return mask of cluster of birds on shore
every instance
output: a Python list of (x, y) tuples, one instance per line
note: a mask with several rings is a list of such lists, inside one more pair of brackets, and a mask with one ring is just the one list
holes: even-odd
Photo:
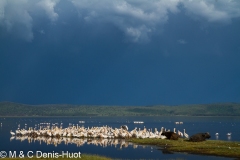
[[(58, 138), (62, 137), (79, 138), (101, 138), (105, 139), (124, 138), (143, 138), (141, 139), (148, 138), (155, 138), (164, 139), (168, 138), (162, 133), (169, 132), (171, 130), (167, 130), (163, 127), (162, 126), (159, 132), (156, 127), (153, 132), (153, 129), (148, 129), (145, 127), (142, 129), (137, 127), (130, 131), (128, 131), (128, 126), (124, 125), (119, 128), (113, 128), (109, 126), (96, 127), (86, 128), (83, 125), (82, 127), (77, 124), (76, 126), (72, 125), (67, 126), (69, 127), (64, 128), (62, 127), (62, 123), (60, 126), (54, 125), (50, 126), (49, 124), (42, 123), (39, 125), (39, 129), (34, 128), (30, 127), (27, 129), (22, 129), (18, 128), (15, 132), (10, 131), (11, 136), (26, 136), (35, 138), (38, 137), (54, 137)], [(179, 129), (177, 133), (175, 127), (172, 132), (175, 133), (179, 135), (180, 136), (178, 137), (189, 138), (189, 137), (184, 128), (184, 132), (179, 131)]]

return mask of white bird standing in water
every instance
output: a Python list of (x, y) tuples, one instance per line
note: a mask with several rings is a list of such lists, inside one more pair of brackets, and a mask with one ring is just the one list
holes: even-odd
[(185, 132), (185, 128), (184, 130), (184, 133), (183, 133), (186, 138), (189, 138), (189, 135)]
[(15, 135), (14, 131), (13, 133), (11, 129), (10, 133), (12, 136), (16, 136)]

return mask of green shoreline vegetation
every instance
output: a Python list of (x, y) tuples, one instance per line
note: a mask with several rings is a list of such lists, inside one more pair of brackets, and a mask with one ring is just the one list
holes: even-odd
[(236, 158), (240, 158), (240, 142), (232, 142), (216, 140), (208, 140), (200, 142), (191, 142), (187, 140), (180, 138), (179, 140), (155, 139), (130, 139), (131, 142), (143, 145), (154, 145), (160, 147), (163, 151), (172, 152), (184, 152), (192, 154), (207, 155), (216, 156), (227, 157)]
[(0, 102), (0, 116), (9, 117), (7, 116), (24, 117), (40, 117), (63, 116), (240, 116), (240, 103), (227, 103), (205, 104), (186, 105), (172, 106), (161, 105), (145, 106), (113, 106), (81, 105), (59, 104), (32, 105), (9, 102)]

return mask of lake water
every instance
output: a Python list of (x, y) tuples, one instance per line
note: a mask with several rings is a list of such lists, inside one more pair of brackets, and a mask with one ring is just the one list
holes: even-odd
[[(52, 139), (39, 140), (25, 137), (19, 138), (12, 138), (11, 140), (10, 130), (15, 131), (18, 127), (22, 128), (35, 127), (36, 124), (43, 123), (57, 124), (63, 123), (63, 127), (68, 127), (69, 123), (86, 127), (99, 126), (107, 125), (117, 129), (122, 125), (127, 125), (130, 131), (137, 127), (143, 129), (145, 125), (146, 129), (157, 128), (159, 131), (162, 126), (173, 131), (173, 127), (183, 132), (184, 128), (189, 135), (201, 132), (209, 132), (212, 140), (216, 139), (228, 141), (240, 141), (240, 117), (177, 117), (173, 117), (56, 117), (48, 118), (50, 117), (42, 118), (14, 118), (8, 117), (6, 118), (0, 117), (0, 151), (6, 151), (9, 155), (9, 151), (13, 152), (15, 150), (18, 155), (22, 150), (25, 156), (30, 150), (30, 155), (34, 155), (39, 151), (38, 153), (70, 153), (93, 154), (103, 155), (115, 159), (196, 159), (232, 159), (221, 157), (196, 155), (184, 153), (167, 153), (155, 146), (138, 145), (118, 139), (113, 140), (89, 139), (73, 139), (67, 138), (59, 140), (54, 138)], [(143, 121), (143, 124), (134, 124), (133, 121)], [(226, 133), (232, 133), (232, 136), (227, 136)], [(183, 122), (183, 124), (175, 124), (175, 122)], [(215, 137), (215, 133), (219, 133), (219, 136)], [(79, 121), (85, 121), (85, 123), (79, 123)]]

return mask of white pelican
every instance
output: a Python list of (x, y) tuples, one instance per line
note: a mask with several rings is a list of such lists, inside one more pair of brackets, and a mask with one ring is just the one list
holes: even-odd
[(182, 132), (178, 130), (178, 135), (182, 137), (183, 137), (183, 133)]
[(189, 138), (189, 135), (185, 132), (185, 128), (184, 130), (184, 133), (183, 133), (186, 138)]
[(173, 132), (176, 133), (176, 128), (175, 129), (174, 127)]
[(125, 130), (129, 130), (128, 129), (127, 125), (122, 125), (121, 128)]
[(10, 133), (12, 136), (16, 136), (15, 135), (14, 131), (13, 133), (11, 129)]
[(164, 132), (164, 127), (161, 127), (161, 130), (159, 134), (160, 135), (160, 139), (165, 139), (168, 138), (164, 135), (161, 134)]

